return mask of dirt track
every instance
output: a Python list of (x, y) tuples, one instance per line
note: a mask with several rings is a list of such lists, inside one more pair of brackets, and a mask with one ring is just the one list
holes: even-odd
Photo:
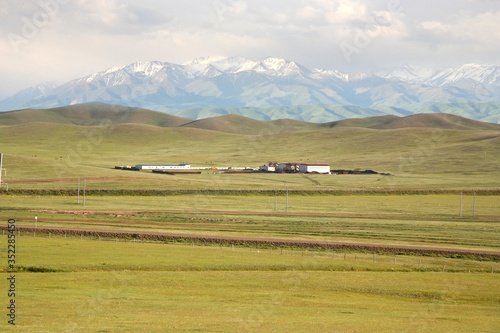
[[(11, 184), (28, 183), (43, 183), (66, 182), (76, 182), (80, 179), (78, 178), (73, 177), (71, 178), (54, 178), (32, 179), (14, 179), (7, 181)], [(86, 177), (85, 180), (99, 180), (103, 181), (110, 180), (127, 180), (130, 178), (124, 177)], [(83, 178), (81, 178), (81, 181), (83, 181)]]
[[(52, 228), (48, 227), (38, 228), (17, 227), (16, 229), (21, 232), (69, 235), (81, 235), (87, 237), (91, 237), (131, 239), (158, 241), (190, 241), (199, 243), (218, 244), (228, 244), (254, 246), (295, 247), (299, 248), (328, 249), (358, 251), (381, 252), (400, 254), (438, 255), (450, 257), (459, 256), (472, 256), (496, 260), (500, 260), (500, 252), (468, 250), (462, 249), (439, 248), (410, 246), (373, 244), (359, 243), (329, 242), (318, 241), (275, 239), (259, 238), (250, 238), (223, 236), (197, 235), (168, 233), (153, 233), (149, 232), (83, 229), (60, 228), (56, 227)], [(0, 229), (6, 229), (6, 227), (1, 227)]]

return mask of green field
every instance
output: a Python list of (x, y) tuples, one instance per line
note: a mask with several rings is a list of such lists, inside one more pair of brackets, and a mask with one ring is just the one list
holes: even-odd
[[(398, 256), (396, 263), (393, 256), (377, 255), (375, 263), (369, 254), (348, 254), (302, 251), (197, 246), (80, 239), (76, 238), (19, 236), (18, 266), (25, 270), (17, 272), (18, 294), (17, 330), (25, 332), (134, 332), (138, 331), (159, 332), (258, 332), (281, 331), (319, 332), (330, 331), (357, 332), (379, 331), (390, 332), (446, 332), (469, 331), (491, 332), (499, 329), (500, 292), (499, 265), (462, 259), (404, 256)], [(45, 273), (30, 272), (44, 269)], [(492, 266), (496, 273), (489, 272)]]
[[(0, 152), (4, 153), (0, 202), (0, 223), (3, 230), (12, 217), (21, 232), (16, 239), (16, 331), (23, 332), (461, 332), (495, 332), (500, 330), (500, 131), (498, 126), (442, 116), (423, 116), (410, 125), (383, 117), (328, 124), (316, 124), (287, 121), (260, 122), (238, 117), (222, 117), (185, 124), (186, 120), (154, 113), (117, 109), (106, 110), (81, 107), (43, 111), (24, 111), (0, 115)], [(217, 170), (205, 170), (199, 175), (166, 175), (118, 170), (113, 166), (146, 163), (188, 163), (196, 167), (255, 167), (270, 161), (328, 163), (332, 169), (371, 169), (391, 175), (225, 174)], [(395, 251), (360, 251), (306, 247), (194, 242), (183, 239), (183, 235), (290, 241), (327, 242), (395, 246)], [(132, 238), (101, 238), (84, 235), (86, 230), (171, 235), (181, 235), (171, 243)], [(3, 231), (0, 253), (4, 315), (0, 331), (11, 331), (6, 319), (8, 299), (7, 234)], [(398, 245), (451, 250), (449, 255), (403, 255), (397, 251)], [(487, 258), (452, 253), (467, 250), (494, 253)]]
[(84, 207), (82, 197), (78, 205), (76, 196), (31, 196), (9, 195), (3, 197), (3, 210), (0, 215), (5, 220), (15, 216), (19, 227), (33, 227), (36, 214), (38, 227), (49, 227), (104, 230), (163, 232), (198, 235), (235, 236), (287, 239), (302, 239), (322, 241), (337, 241), (382, 244), (416, 245), (498, 251), (500, 244), (500, 204), (496, 195), (480, 196), (462, 195), (462, 217), (460, 217), (460, 195), (288, 195), (282, 193), (278, 196), (268, 195), (181, 195), (159, 196), (88, 196)]

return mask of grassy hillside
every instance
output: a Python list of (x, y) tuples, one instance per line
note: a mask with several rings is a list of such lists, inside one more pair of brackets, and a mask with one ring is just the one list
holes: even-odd
[[(287, 331), (314, 332), (338, 331), (381, 332), (426, 331), (438, 332), (493, 331), (499, 327), (499, 256), (479, 257), (467, 251), (499, 252), (500, 132), (497, 127), (444, 115), (423, 115), (405, 118), (390, 116), (350, 120), (327, 124), (313, 124), (291, 120), (261, 121), (230, 115), (195, 121), (137, 109), (87, 104), (74, 108), (0, 113), (0, 152), (5, 153), (0, 194), (0, 220), (16, 219), (16, 259), (14, 272), (7, 271), (7, 247), (4, 247), (0, 277), (6, 281), (15, 272), (17, 278), (17, 328), (22, 331), (219, 332), (247, 331), (252, 332)], [(196, 175), (166, 175), (113, 169), (115, 165), (133, 165), (141, 163), (190, 163), (194, 166), (258, 166), (269, 161), (329, 163), (332, 169), (373, 169), (393, 176), (252, 173), (248, 174), (225, 174), (212, 169)], [(323, 250), (295, 246), (276, 245), (273, 240), (367, 244), (362, 252), (359, 247), (346, 246)], [(446, 248), (446, 253), (426, 256), (402, 254), (400, 246)], [(129, 232), (123, 237), (102, 237), (97, 231)], [(143, 233), (160, 233), (166, 237), (148, 243)], [(247, 238), (240, 242), (227, 243), (229, 238)], [(85, 199), (76, 190), (86, 186)], [(269, 242), (252, 242), (249, 237)], [(219, 237), (217, 245), (208, 241)]]
[[(131, 180), (150, 186), (168, 186), (174, 184), (183, 186), (206, 187), (215, 181), (219, 187), (257, 186), (268, 183), (268, 178), (249, 180), (248, 176), (203, 175), (186, 179), (179, 177), (164, 177), (159, 185), (159, 176), (144, 172), (134, 173), (113, 170), (114, 165), (132, 165), (144, 163), (187, 163), (201, 167), (256, 167), (271, 161), (289, 162), (328, 163), (332, 169), (369, 169), (393, 174), (395, 177), (371, 178), (360, 177), (340, 178), (320, 181), (328, 187), (428, 186), (498, 188), (500, 184), (500, 126), (443, 114), (429, 114), (404, 117), (388, 116), (346, 120), (327, 124), (316, 124), (290, 120), (260, 121), (234, 115), (229, 115), (193, 121), (155, 112), (133, 108), (115, 107), (98, 104), (87, 104), (65, 108), (15, 111), (0, 114), (0, 147), (5, 156), (4, 167), (8, 172), (4, 180), (14, 184), (15, 180), (79, 177), (107, 177)], [(301, 179), (296, 182), (297, 186), (314, 187), (318, 182)], [(131, 185), (122, 181), (121, 188)], [(273, 175), (277, 179), (284, 180), (283, 176)]]
[(419, 114), (403, 117), (399, 117), (391, 115), (375, 117), (347, 119), (323, 124), (323, 127), (358, 127), (378, 129), (421, 128), (451, 129), (464, 130), (492, 130), (500, 131), (500, 125), (491, 123), (487, 123), (456, 116), (451, 114), (433, 113), (427, 114)]
[(41, 110), (37, 109), (30, 109), (4, 112), (0, 113), (0, 126), (4, 125), (16, 125), (35, 122), (40, 122), (89, 126), (108, 125), (127, 123), (138, 123), (166, 127), (173, 127), (181, 125), (191, 121), (190, 119), (174, 116), (164, 113), (138, 108), (111, 105), (100, 103), (86, 103), (72, 106)]
[[(382, 178), (382, 183), (366, 182), (365, 186), (395, 185), (400, 186), (422, 184), (430, 186), (446, 184), (456, 186), (498, 187), (500, 183), (500, 132), (481, 130), (447, 130), (427, 128), (416, 128), (384, 130), (339, 127), (308, 131), (299, 131), (251, 135), (233, 134), (187, 127), (169, 128), (140, 124), (124, 124), (105, 126), (80, 126), (63, 124), (32, 123), (20, 125), (1, 127), (0, 132), (1, 151), (5, 154), (4, 166), (8, 171), (6, 180), (75, 177), (115, 177), (141, 179), (145, 178), (155, 186), (159, 176), (144, 172), (136, 173), (113, 170), (114, 165), (133, 165), (143, 163), (189, 163), (195, 166), (249, 166), (256, 167), (269, 161), (321, 163), (329, 163), (333, 169), (371, 169), (381, 172), (388, 172), (396, 176)], [(210, 186), (212, 177), (222, 177), (212, 174), (209, 178), (190, 176), (188, 182), (194, 186)], [(349, 186), (355, 183), (363, 183), (362, 178), (338, 178), (329, 182)], [(235, 175), (225, 177), (224, 184), (232, 176), (231, 181), (239, 179), (248, 186), (248, 181)], [(180, 178), (162, 177), (166, 183), (175, 182)], [(315, 184), (306, 180), (305, 184), (310, 187)], [(417, 177), (427, 177), (424, 181)]]
[(429, 114), (418, 114), (405, 117), (394, 117), (377, 125), (371, 127), (371, 128), (384, 129), (407, 128), (413, 128), (417, 127), (422, 128), (459, 129), (460, 130), (470, 130), (474, 129), (481, 130), (500, 130), (500, 125), (482, 122), (461, 117), (450, 114), (433, 113)]
[[(309, 122), (282, 118), (277, 120), (255, 120), (260, 118), (255, 116), (250, 111), (247, 117), (241, 116), (237, 112), (246, 112), (248, 108), (229, 108), (219, 116), (211, 117), (202, 117), (198, 114), (194, 114), (192, 119), (174, 116), (174, 110), (170, 114), (139, 108), (129, 107), (99, 103), (86, 103), (77, 105), (42, 110), (30, 109), (5, 112), (0, 113), (0, 126), (16, 125), (34, 122), (40, 122), (81, 125), (86, 126), (112, 125), (126, 123), (135, 123), (166, 127), (174, 127), (185, 126), (241, 134), (255, 134), (272, 131), (312, 130), (327, 127), (357, 127), (383, 129), (392, 129), (414, 127), (450, 129), (471, 129), (500, 130), (499, 124), (481, 122), (446, 113), (431, 113), (411, 115), (401, 117), (394, 115), (388, 110), (387, 115), (362, 118), (353, 118), (324, 123)], [(300, 112), (310, 112), (308, 108), (304, 107)]]
[(211, 130), (228, 133), (254, 135), (262, 135), (280, 132), (285, 132), (311, 130), (320, 128), (319, 124), (297, 121), (288, 119), (284, 120), (264, 121), (256, 120), (237, 115), (226, 115), (215, 117), (202, 119), (193, 121), (181, 126), (188, 127)]

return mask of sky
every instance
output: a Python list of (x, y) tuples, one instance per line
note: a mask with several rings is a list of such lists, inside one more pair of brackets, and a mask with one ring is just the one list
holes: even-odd
[(295, 61), (309, 68), (334, 69), (349, 73), (364, 72), (375, 73), (385, 69), (408, 65), (436, 69), (442, 69), (468, 63), (500, 65), (500, 0), (216, 0), (140, 0), (0, 0), (0, 100), (20, 90), (42, 82), (62, 83), (116, 66), (126, 65), (138, 61), (154, 60), (179, 63), (206, 56), (240, 56), (256, 61), (270, 56)]

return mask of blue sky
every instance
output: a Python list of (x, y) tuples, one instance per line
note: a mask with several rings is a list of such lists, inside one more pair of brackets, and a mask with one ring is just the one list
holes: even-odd
[(199, 57), (215, 55), (236, 55), (256, 60), (271, 56), (294, 60), (310, 68), (336, 69), (347, 72), (375, 72), (382, 69), (406, 65), (436, 68), (452, 67), (465, 63), (500, 64), (500, 0), (423, 0), (419, 1), (397, 0), (275, 0), (271, 1), (219, 0), (186, 0), (182, 1), (156, 0), (40, 0), (36, 1), (2, 0), (0, 4), (0, 67), (0, 98), (4, 98), (21, 89), (45, 81), (55, 81), (60, 83), (111, 67), (146, 60), (155, 60), (180, 63)]

